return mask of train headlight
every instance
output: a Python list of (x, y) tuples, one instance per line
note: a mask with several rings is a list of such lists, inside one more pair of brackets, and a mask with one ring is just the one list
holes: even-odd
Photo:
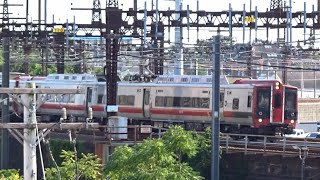
[(294, 120), (291, 120), (290, 123), (293, 124), (294, 122)]
[(277, 82), (275, 84), (275, 88), (276, 90), (280, 89), (280, 86), (279, 88), (280, 84), (281, 83)]
[(262, 121), (262, 119), (258, 119), (258, 122), (261, 123)]

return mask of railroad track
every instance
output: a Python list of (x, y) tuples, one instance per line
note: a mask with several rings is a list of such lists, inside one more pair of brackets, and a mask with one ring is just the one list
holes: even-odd
[[(268, 136), (241, 135), (237, 134), (222, 134), (220, 137), (220, 145), (223, 150), (227, 153), (238, 152), (243, 152), (247, 154), (269, 154), (289, 156), (295, 156), (299, 155), (299, 151), (304, 152), (302, 151), (307, 151), (309, 157), (313, 157), (315, 158), (320, 157), (320, 140), (291, 138)], [(233, 138), (231, 137), (238, 137), (242, 137), (241, 139)]]

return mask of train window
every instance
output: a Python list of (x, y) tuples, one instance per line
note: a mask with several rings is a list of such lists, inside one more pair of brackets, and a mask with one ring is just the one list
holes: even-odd
[(128, 96), (127, 97), (127, 105), (135, 106), (134, 105), (134, 101), (135, 97), (132, 95)]
[(92, 90), (93, 92), (92, 88), (87, 88), (87, 102), (92, 102)]
[(77, 76), (73, 76), (72, 79), (72, 80), (76, 80), (77, 78)]
[(223, 108), (224, 104), (224, 93), (220, 93), (220, 108)]
[(188, 78), (183, 78), (182, 77), (181, 82), (188, 82)]
[(198, 78), (192, 78), (192, 82), (200, 82), (200, 79)]
[(155, 98), (155, 106), (160, 107), (164, 107), (164, 97), (158, 96)]
[(277, 93), (275, 96), (275, 102), (274, 107), (276, 108), (280, 108), (281, 106), (281, 97), (280, 93)]
[(70, 94), (70, 103), (75, 103), (75, 95), (74, 94)]
[(53, 95), (49, 94), (47, 96), (47, 101), (50, 102), (54, 102), (54, 100)]
[(260, 109), (269, 109), (270, 107), (270, 101), (271, 91), (268, 89), (259, 89), (257, 95), (258, 100), (257, 101), (259, 110)]
[(174, 97), (173, 103), (173, 107), (181, 107), (181, 97)]
[(65, 76), (64, 79), (65, 80), (69, 80), (69, 76)]
[(167, 107), (173, 107), (173, 97), (165, 97), (165, 99), (164, 106)]
[(63, 95), (61, 94), (57, 94), (56, 98), (56, 102), (62, 102), (63, 100)]
[(98, 97), (98, 101), (97, 102), (98, 104), (102, 104), (103, 98), (103, 94), (99, 94)]
[(210, 99), (208, 98), (201, 98), (201, 108), (209, 108), (210, 106), (209, 107)]
[(201, 106), (201, 98), (192, 98), (193, 104), (192, 106), (195, 108), (200, 108)]
[(295, 89), (290, 89), (286, 88), (285, 91), (285, 109), (296, 109), (297, 100), (296, 96), (297, 98), (297, 91), (293, 90)]
[(145, 105), (149, 105), (150, 95), (150, 91), (149, 90), (145, 90), (144, 93), (144, 103)]
[(207, 78), (206, 81), (207, 82), (209, 83), (212, 82), (212, 78)]
[(68, 103), (70, 100), (70, 96), (67, 94), (63, 95), (62, 94), (63, 102), (64, 102)]
[(238, 98), (234, 98), (233, 100), (232, 109), (234, 110), (238, 110), (239, 108), (239, 99)]
[(253, 96), (249, 95), (247, 101), (247, 107), (250, 108), (251, 106), (252, 97)]
[(126, 96), (122, 95), (121, 95), (119, 96), (118, 97), (118, 104), (121, 105), (126, 105), (127, 104), (127, 100)]
[(181, 98), (182, 100), (182, 106), (185, 107), (192, 107), (192, 102), (190, 97), (185, 97)]

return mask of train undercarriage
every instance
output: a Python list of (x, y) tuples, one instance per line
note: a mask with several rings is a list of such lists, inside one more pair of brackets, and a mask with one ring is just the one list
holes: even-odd
[[(271, 124), (268, 126), (262, 126), (258, 128), (254, 128), (248, 125), (222, 124), (221, 122), (220, 127), (220, 132), (224, 133), (237, 134), (247, 134), (258, 135), (279, 136), (283, 136), (284, 134), (288, 134), (292, 133), (293, 129), (288, 125), (286, 124)], [(143, 120), (131, 119), (128, 121), (128, 125), (149, 125), (153, 127), (167, 128), (171, 126), (172, 125), (179, 125), (183, 127), (187, 130), (204, 131), (207, 129), (205, 128), (211, 127), (211, 123), (207, 122), (200, 123), (198, 122), (194, 122), (172, 121), (157, 121)]]

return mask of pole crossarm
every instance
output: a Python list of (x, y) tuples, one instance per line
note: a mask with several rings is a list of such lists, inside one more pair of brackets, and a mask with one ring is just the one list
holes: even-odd
[(102, 126), (98, 124), (100, 123), (0, 123), (0, 129), (35, 129), (37, 125), (39, 129), (50, 129), (69, 130), (90, 129), (98, 129)]
[(16, 129), (8, 129), (9, 133), (21, 144), (23, 145), (23, 142), (24, 138), (21, 132), (20, 132)]
[(12, 94), (84, 94), (85, 92), (85, 90), (83, 89), (57, 89), (39, 88), (0, 88), (0, 94), (7, 94), (5, 93)]

